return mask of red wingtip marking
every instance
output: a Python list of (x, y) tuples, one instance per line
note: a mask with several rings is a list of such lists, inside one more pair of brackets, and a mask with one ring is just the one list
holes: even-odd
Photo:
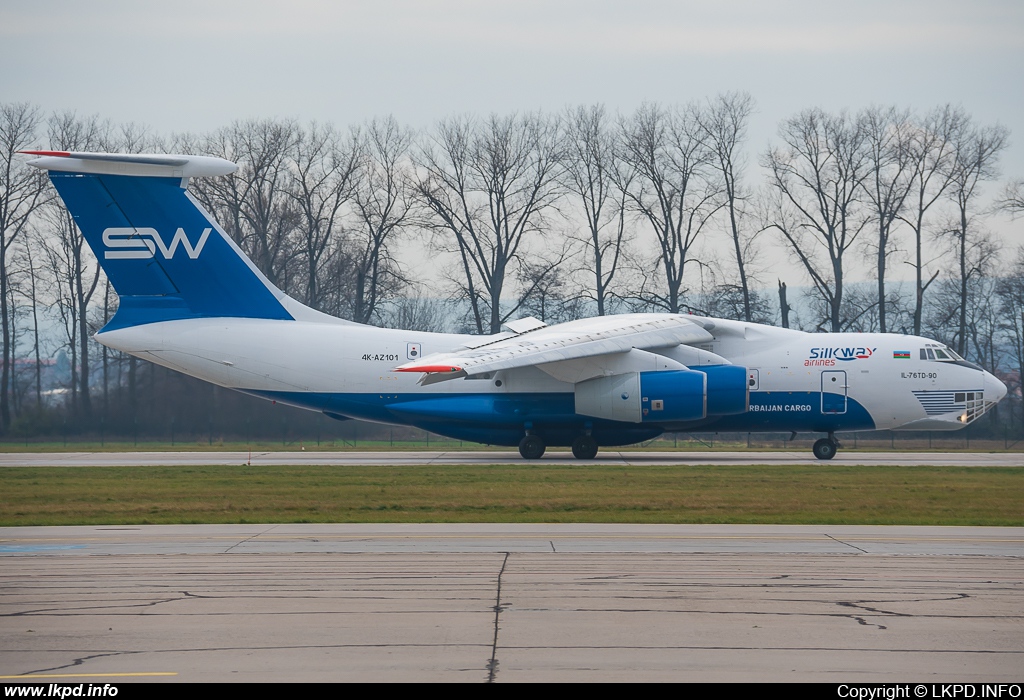
[(431, 365), (429, 366), (420, 366), (408, 368), (397, 368), (395, 372), (410, 372), (433, 373), (451, 373), (461, 371), (461, 368), (448, 365)]
[(61, 151), (46, 151), (24, 150), (17, 152), (21, 154), (41, 156), (69, 157), (71, 152)]

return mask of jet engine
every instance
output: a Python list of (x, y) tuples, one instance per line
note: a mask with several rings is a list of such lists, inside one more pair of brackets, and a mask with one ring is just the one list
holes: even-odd
[(578, 414), (612, 420), (635, 423), (696, 421), (709, 417), (739, 414), (746, 412), (749, 406), (749, 391), (746, 368), (733, 365), (717, 365), (691, 369), (629, 373), (597, 378), (578, 383), (575, 387), (575, 409)]

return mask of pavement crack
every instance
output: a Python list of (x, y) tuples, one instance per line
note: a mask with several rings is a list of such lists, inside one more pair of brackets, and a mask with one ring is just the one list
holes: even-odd
[[(62, 608), (41, 608), (0, 614), (0, 617), (16, 617), (49, 614), (53, 616), (70, 616), (70, 614), (86, 611), (95, 611), (114, 610), (128, 608), (149, 608), (181, 599), (177, 597), (154, 600), (142, 603), (114, 603), (106, 605), (82, 606)], [(141, 611), (133, 614), (144, 614)]]
[(493, 609), (495, 613), (494, 622), (494, 631), (492, 647), (492, 654), (487, 666), (488, 672), (487, 683), (493, 683), (497, 673), (498, 662), (496, 655), (499, 627), (500, 615), (502, 611), (501, 592), (502, 578), (511, 552), (505, 552), (503, 562), (497, 578), (497, 591), (495, 604)]
[(874, 626), (880, 630), (884, 630), (888, 628), (884, 625), (870, 622), (866, 619), (862, 617), (854, 615), (851, 615), (850, 618), (856, 621), (860, 624), (864, 626)]
[(848, 601), (838, 601), (838, 605), (877, 614), (899, 617), (915, 617), (913, 614), (904, 613), (872, 607), (866, 604), (867, 601), (860, 602)]
[(862, 553), (868, 554), (868, 551), (866, 550), (834, 537), (826, 533), (824, 533), (826, 537), (833, 540), (840, 544), (850, 547)]
[(553, 541), (549, 540), (549, 544), (551, 547), (553, 553), (556, 553), (556, 551)]
[(264, 535), (279, 526), (275, 524), (260, 532), (256, 533), (251, 536), (240, 541), (225, 550), (224, 553), (230, 553), (234, 549), (254, 539)]
[(98, 653), (73, 659), (70, 663), (52, 667), (32, 670), (21, 674), (27, 676), (63, 670), (83, 665), (87, 661), (102, 658), (141, 653), (137, 651), (113, 651), (115, 652)]

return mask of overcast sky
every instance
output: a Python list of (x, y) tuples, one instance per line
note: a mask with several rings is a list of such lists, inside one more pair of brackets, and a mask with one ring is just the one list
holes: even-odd
[(1001, 122), (1013, 131), (1013, 145), (1004, 165), (1024, 177), (1024, 3), (1018, 0), (833, 2), (827, 0), (695, 2), (507, 1), (375, 1), (292, 0), (288, 2), (193, 0), (159, 3), (130, 0), (0, 0), (0, 100), (35, 102), (48, 109), (65, 108), (149, 124), (162, 133), (210, 130), (238, 118), (287, 116), (346, 124), (389, 113), (411, 126), (424, 127), (442, 115), (561, 108), (567, 104), (602, 102), (613, 110), (629, 111), (644, 101), (683, 102), (733, 90), (749, 90), (760, 108), (751, 135), (760, 142), (773, 136), (779, 120), (810, 106), (858, 109), (873, 103), (905, 105), (923, 110), (947, 102), (962, 104), (983, 123)]
[(739, 89), (752, 93), (758, 106), (750, 128), (750, 151), (763, 152), (782, 119), (808, 107), (855, 110), (874, 104), (895, 104), (923, 111), (946, 102), (962, 105), (982, 124), (1002, 123), (1011, 129), (1011, 143), (1001, 166), (1006, 177), (1024, 177), (1024, 2), (1017, 0), (755, 1), (594, 1), (407, 1), (257, 0), (149, 2), (134, 0), (0, 0), (0, 101), (30, 101), (48, 110), (65, 109), (151, 125), (159, 134), (208, 131), (242, 118), (277, 117), (326, 120), (342, 126), (389, 113), (411, 127), (426, 128), (439, 117), (456, 114), (560, 109), (569, 104), (603, 103), (612, 111), (628, 112), (643, 102), (681, 103)]

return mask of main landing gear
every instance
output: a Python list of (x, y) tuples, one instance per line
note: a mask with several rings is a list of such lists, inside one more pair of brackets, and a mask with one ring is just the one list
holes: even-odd
[(837, 452), (840, 445), (833, 432), (829, 432), (828, 437), (817, 440), (814, 444), (812, 450), (815, 457), (820, 460), (831, 460)]
[(596, 457), (598, 450), (598, 445), (595, 439), (590, 435), (581, 435), (573, 441), (571, 448), (573, 454), (577, 459), (586, 460), (590, 460)]
[[(518, 447), (522, 457), (527, 460), (535, 460), (542, 457), (546, 448), (544, 440), (536, 434), (528, 434), (521, 439)], [(598, 452), (598, 444), (591, 435), (585, 434), (577, 437), (572, 444), (572, 452), (575, 458), (583, 460), (594, 459)]]
[(528, 434), (519, 442), (519, 451), (522, 457), (527, 460), (532, 460), (539, 459), (545, 452), (546, 446), (543, 440), (538, 435)]

